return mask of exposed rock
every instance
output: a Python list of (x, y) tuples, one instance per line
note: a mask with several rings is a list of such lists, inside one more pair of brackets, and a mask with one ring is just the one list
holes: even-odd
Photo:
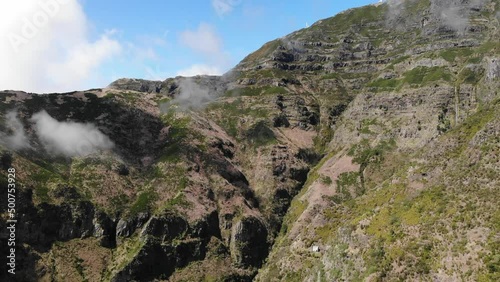
[(116, 226), (115, 222), (108, 217), (108, 215), (103, 212), (97, 212), (93, 221), (94, 225), (94, 229), (93, 236), (100, 238), (100, 242), (101, 246), (108, 248), (116, 248)]
[(116, 237), (129, 237), (134, 233), (136, 229), (141, 228), (148, 220), (150, 216), (148, 212), (142, 212), (137, 214), (137, 215), (130, 218), (123, 218), (119, 219), (116, 228)]
[(140, 79), (131, 79), (123, 78), (118, 80), (117, 80), (112, 83), (108, 86), (110, 88), (124, 90), (130, 90), (139, 92), (154, 93), (160, 93), (166, 84), (159, 81), (151, 81)]
[(279, 115), (273, 118), (273, 126), (276, 127), (289, 127), (290, 125), (290, 124), (286, 116), (282, 114)]
[(144, 237), (147, 236), (151, 236), (159, 238), (161, 242), (168, 242), (175, 238), (176, 238), (188, 231), (189, 226), (186, 220), (172, 213), (165, 213), (159, 216), (155, 216), (151, 217), (141, 231), (140, 236)]
[(500, 59), (498, 58), (488, 58), (487, 61), (486, 78), (491, 81), (499, 78), (500, 76)]
[(175, 269), (176, 265), (176, 257), (175, 248), (169, 245), (163, 245), (153, 240), (146, 240), (146, 241), (139, 251), (137, 255), (133, 257), (132, 261), (129, 263), (110, 280), (116, 282), (129, 281), (151, 281), (158, 277), (169, 277)]
[(239, 220), (233, 225), (231, 235), (231, 256), (235, 264), (247, 267), (259, 267), (262, 263), (263, 259), (267, 256), (268, 250), (267, 236), (268, 234), (267, 229), (260, 219), (251, 216), (249, 217), (245, 217)]

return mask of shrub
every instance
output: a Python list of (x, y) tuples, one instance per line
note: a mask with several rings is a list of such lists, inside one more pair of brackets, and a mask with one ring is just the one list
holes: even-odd
[(329, 176), (325, 176), (321, 178), (321, 182), (326, 185), (330, 185), (334, 182), (332, 180)]

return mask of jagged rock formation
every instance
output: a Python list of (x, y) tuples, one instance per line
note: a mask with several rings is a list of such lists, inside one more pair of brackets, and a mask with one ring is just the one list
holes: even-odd
[[(411, 0), (395, 1), (349, 10), (264, 45), (222, 77), (171, 78), (164, 81), (120, 79), (106, 88), (73, 93), (40, 95), (5, 90), (0, 95), (0, 129), (4, 138), (15, 131), (6, 114), (15, 108), (28, 144), (22, 149), (12, 150), (5, 141), (1, 144), (2, 188), (7, 182), (5, 168), (16, 167), (19, 190), (19, 265), (24, 271), (19, 281), (49, 280), (60, 281), (220, 281), (453, 280), (498, 280), (499, 142), (499, 36), (498, 1)], [(88, 155), (68, 156), (54, 153), (39, 134), (31, 117), (42, 109), (59, 122), (92, 123), (113, 142), (114, 148)], [(2, 233), (1, 248), (5, 248), (6, 233)], [(318, 246), (319, 252), (311, 252), (311, 246)]]

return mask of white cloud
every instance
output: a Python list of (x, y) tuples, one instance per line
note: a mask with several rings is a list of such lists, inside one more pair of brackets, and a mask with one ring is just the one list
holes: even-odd
[(122, 49), (120, 43), (112, 38), (112, 32), (106, 32), (94, 41), (89, 39), (88, 33), (89, 23), (80, 4), (77, 0), (26, 0), (22, 1), (0, 1), (0, 61), (3, 65), (0, 71), (0, 89), (13, 89), (34, 92), (59, 92), (79, 89), (87, 87), (86, 83), (93, 78), (98, 77), (97, 70), (106, 60), (118, 54)]
[(203, 64), (195, 64), (188, 68), (177, 72), (177, 75), (190, 77), (188, 76), (205, 75), (220, 75), (223, 73), (220, 68), (216, 66), (212, 66)]
[(201, 53), (205, 55), (211, 55), (220, 53), (222, 48), (222, 40), (216, 32), (214, 27), (206, 23), (200, 23), (197, 30), (187, 30), (181, 33), (180, 38), (181, 43), (185, 45), (191, 49)]
[(101, 150), (107, 150), (114, 147), (114, 143), (105, 135), (97, 129), (96, 125), (86, 123), (66, 122), (60, 122), (53, 118), (45, 110), (32, 115), (31, 121), (35, 123), (35, 129), (36, 133), (48, 151), (70, 157), (75, 156), (83, 156), (97, 152)]
[(63, 61), (51, 63), (47, 67), (47, 74), (51, 76), (55, 84), (63, 89), (73, 89), (79, 86), (74, 84), (85, 80), (90, 77), (91, 72), (97, 69), (103, 61), (120, 51), (121, 47), (119, 43), (111, 39), (107, 35), (103, 35), (100, 39), (93, 43), (89, 43), (85, 42), (80, 45), (75, 46), (71, 49), (67, 51), (67, 56)]
[(195, 78), (188, 77), (186, 78), (181, 78), (178, 82), (180, 92), (171, 100), (159, 106), (165, 112), (171, 109), (179, 109), (186, 110), (184, 109), (202, 108), (215, 99), (216, 99), (217, 93), (210, 91), (208, 87), (198, 84)]

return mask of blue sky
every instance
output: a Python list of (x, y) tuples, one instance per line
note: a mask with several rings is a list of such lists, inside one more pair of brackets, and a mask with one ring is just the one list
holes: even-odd
[[(10, 60), (13, 68), (19, 70), (13, 74), (0, 73), (0, 89), (19, 89), (29, 91), (61, 91), (105, 86), (117, 78), (126, 77), (153, 79), (163, 79), (177, 75), (220, 74), (231, 68), (247, 55), (269, 41), (310, 25), (318, 20), (332, 16), (346, 9), (374, 3), (378, 0), (353, 0), (349, 1), (305, 0), (286, 1), (282, 0), (201, 0), (197, 1), (163, 0), (26, 0), (22, 1), (2, 1), (0, 8), (0, 32), (8, 35), (0, 44), (0, 59)], [(32, 56), (32, 62), (19, 66), (19, 57)], [(40, 14), (48, 14), (48, 24), (37, 24)], [(29, 22), (34, 23), (35, 37), (22, 33), (29, 30)], [(48, 8), (40, 5), (40, 1), (54, 4)], [(25, 74), (23, 78), (11, 76)]]

